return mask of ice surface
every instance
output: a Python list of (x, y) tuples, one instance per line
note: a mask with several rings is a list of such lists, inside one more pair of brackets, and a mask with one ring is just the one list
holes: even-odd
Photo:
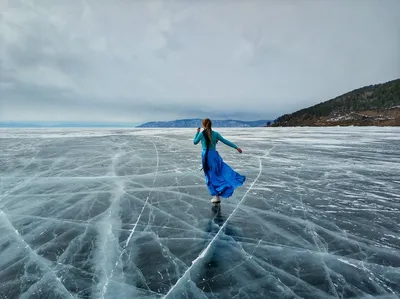
[(244, 151), (242, 155), (221, 144), (218, 149), (225, 161), (247, 177), (245, 185), (237, 190), (232, 198), (224, 200), (219, 209), (212, 206), (200, 167), (200, 148), (191, 142), (196, 130), (182, 129), (44, 130), (12, 129), (0, 130), (0, 191), (0, 298), (286, 298), (398, 298), (400, 291), (400, 128), (336, 128), (276, 128), (220, 129), (223, 135), (239, 145)]

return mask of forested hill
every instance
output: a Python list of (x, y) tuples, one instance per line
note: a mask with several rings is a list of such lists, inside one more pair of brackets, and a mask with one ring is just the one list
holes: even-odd
[(400, 126), (400, 78), (386, 83), (367, 86), (352, 91), (325, 102), (297, 111), (291, 114), (286, 114), (276, 119), (272, 126), (322, 126), (355, 125)]

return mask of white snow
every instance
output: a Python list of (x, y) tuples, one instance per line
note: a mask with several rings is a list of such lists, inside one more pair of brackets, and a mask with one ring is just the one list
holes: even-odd
[(354, 117), (350, 115), (341, 115), (343, 116), (332, 117), (326, 120), (330, 122), (341, 121), (346, 120), (350, 120), (354, 119)]

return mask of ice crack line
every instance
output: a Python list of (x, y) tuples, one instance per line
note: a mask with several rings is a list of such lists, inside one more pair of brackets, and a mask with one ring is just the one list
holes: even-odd
[[(9, 229), (14, 231), (16, 235), (15, 239), (23, 245), (25, 249), (29, 250), (29, 253), (32, 257), (34, 261), (38, 264), (39, 268), (42, 268), (42, 271), (45, 267), (48, 270), (48, 274), (52, 276), (52, 277), (59, 285), (60, 291), (61, 289), (64, 293), (63, 295), (67, 296), (70, 298), (74, 298), (62, 282), (61, 280), (50, 266), (48, 265), (47, 260), (35, 252), (30, 246), (23, 238), (18, 231), (12, 224), (5, 213), (1, 210), (0, 211), (0, 216), (3, 218), (6, 225)], [(41, 279), (47, 274), (47, 273), (42, 275), (44, 276)]]
[[(321, 248), (318, 243), (319, 238), (317, 233), (314, 229), (312, 224), (308, 217), (308, 213), (305, 206), (302, 198), (302, 194), (300, 192), (300, 202), (302, 206), (303, 210), (303, 214), (305, 219), (306, 226), (309, 231), (312, 237), (313, 242), (316, 248), (319, 253), (323, 253), (324, 252)], [(326, 279), (327, 279), (331, 290), (333, 294), (336, 298), (339, 298), (339, 296), (332, 280), (329, 273), (328, 268), (325, 263), (322, 257), (323, 256), (320, 256), (323, 269), (324, 269), (326, 275)]]
[(157, 165), (156, 166), (156, 172), (153, 179), (153, 183), (152, 190), (151, 188), (144, 204), (140, 213), (136, 221), (126, 242), (125, 247), (126, 248), (136, 228), (144, 210), (147, 205), (149, 199), (152, 191), (154, 189), (155, 185), (156, 178), (158, 174), (159, 166), (159, 155), (157, 147), (155, 143), (153, 142), (152, 142), (156, 152)]
[(275, 148), (276, 145), (273, 145), (272, 148), (267, 151), (263, 158), (264, 158), (268, 155), (269, 155), (271, 151)]
[(152, 142), (156, 152), (156, 158), (157, 162), (156, 167), (156, 171), (153, 180), (153, 186), (150, 190), (145, 202), (137, 219), (135, 224), (134, 225), (126, 242), (121, 252), (119, 257), (116, 261), (109, 278), (107, 278), (107, 280), (103, 288), (102, 297), (103, 299), (106, 292), (109, 280), (112, 278), (116, 267), (117, 267), (118, 263), (121, 259), (129, 243), (138, 224), (144, 210), (147, 204), (150, 197), (151, 193), (155, 186), (156, 176), (157, 178), (159, 167), (159, 155), (158, 150), (156, 144)]
[[(249, 192), (250, 191), (251, 191), (254, 185), (258, 180), (263, 170), (261, 158), (259, 157), (258, 156), (259, 164), (259, 172), (256, 178), (252, 183), (242, 198), (229, 216), (213, 238), (208, 245), (200, 254), (196, 259), (192, 261), (192, 264), (178, 280), (170, 289), (167, 294), (163, 297), (163, 299), (167, 298), (172, 292), (181, 282), (186, 276), (197, 262), (203, 258), (205, 257), (211, 246), (225, 227), (229, 220), (244, 200)], [(273, 149), (269, 150), (270, 151)]]

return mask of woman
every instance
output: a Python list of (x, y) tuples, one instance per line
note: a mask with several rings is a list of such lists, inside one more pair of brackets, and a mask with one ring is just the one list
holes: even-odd
[(206, 118), (202, 122), (204, 130), (200, 134), (200, 128), (198, 128), (193, 142), (196, 146), (201, 140), (203, 149), (202, 154), (202, 162), (207, 186), (211, 196), (212, 196), (211, 203), (219, 203), (221, 198), (227, 198), (231, 196), (236, 188), (242, 185), (245, 181), (246, 177), (236, 172), (229, 166), (225, 163), (217, 151), (216, 146), (217, 142), (220, 141), (242, 153), (242, 150), (234, 144), (224, 138), (217, 132), (212, 130), (212, 123), (210, 119)]

